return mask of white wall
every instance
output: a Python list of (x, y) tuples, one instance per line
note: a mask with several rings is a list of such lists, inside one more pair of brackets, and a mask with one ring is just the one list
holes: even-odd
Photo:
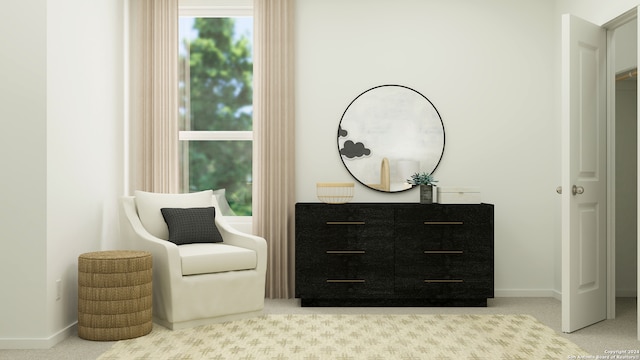
[(635, 80), (627, 80), (616, 83), (616, 167), (616, 258), (616, 295), (636, 297), (637, 291), (637, 185), (637, 85)]
[(619, 27), (614, 30), (615, 68), (616, 73), (633, 70), (637, 67), (637, 27), (638, 21), (636, 19)]
[(46, 0), (6, 1), (0, 14), (0, 42), (3, 54), (0, 59), (0, 119), (2, 126), (0, 133), (0, 161), (2, 172), (0, 179), (0, 196), (2, 203), (0, 207), (0, 305), (0, 338), (46, 337), (45, 323), (46, 311), (43, 300), (46, 296), (46, 74)]
[[(298, 0), (296, 17), (297, 154), (296, 201), (316, 201), (315, 182), (353, 181), (337, 155), (336, 132), (343, 111), (354, 97), (373, 86), (385, 84), (402, 84), (418, 90), (432, 101), (442, 116), (446, 133), (446, 146), (443, 159), (435, 174), (441, 186), (477, 186), (481, 188), (483, 201), (495, 204), (495, 275), (497, 295), (530, 295), (550, 296), (554, 291), (554, 247), (558, 201), (554, 190), (559, 183), (559, 124), (555, 109), (555, 26), (560, 19), (554, 15), (554, 2), (494, 0), (459, 0), (455, 1), (415, 0), (323, 0)], [(397, 194), (384, 194), (356, 185), (354, 202), (418, 202), (417, 190)]]
[[(615, 106), (615, 128), (616, 174), (615, 178), (616, 194), (616, 222), (615, 226), (616, 240), (615, 250), (616, 254), (615, 270), (616, 278), (616, 296), (628, 296), (635, 297), (637, 293), (637, 154), (637, 79), (623, 81), (616, 81)], [(637, 67), (637, 19), (614, 30), (613, 45), (615, 52), (615, 64), (616, 73), (625, 73)]]
[[(26, 348), (49, 347), (70, 334), (70, 328), (77, 320), (77, 258), (81, 253), (114, 247), (117, 236), (116, 198), (123, 192), (122, 156), (123, 82), (123, 0), (100, 0), (88, 2), (80, 0), (34, 1), (10, 1), (4, 4), (0, 32), (3, 42), (3, 53), (13, 55), (0, 57), (0, 68), (2, 72), (2, 119), (12, 124), (14, 131), (2, 131), (2, 150), (3, 176), (0, 180), (3, 201), (1, 234), (0, 277), (2, 304), (0, 308), (0, 348)], [(61, 299), (56, 301), (56, 282), (59, 278), (62, 283)]]
[[(47, 274), (49, 327), (48, 331), (52, 333), (77, 321), (77, 256), (83, 253), (113, 247), (118, 239), (117, 199), (123, 192), (123, 176), (121, 163), (123, 158), (123, 60), (123, 0), (102, 0), (89, 2), (82, 0), (53, 1), (47, 10), (47, 140), (48, 167), (47, 188)], [(57, 279), (62, 280), (63, 295), (60, 301), (55, 300)]]

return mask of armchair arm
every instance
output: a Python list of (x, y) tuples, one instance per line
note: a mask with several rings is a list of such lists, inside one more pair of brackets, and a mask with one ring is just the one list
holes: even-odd
[[(120, 220), (125, 242), (131, 249), (148, 251), (152, 253), (154, 263), (163, 263), (168, 266), (161, 266), (164, 268), (173, 268), (180, 269), (181, 265), (177, 245), (168, 241), (158, 238), (152, 235), (145, 229), (140, 220), (136, 208), (135, 197), (122, 197), (121, 206), (121, 218)], [(177, 271), (174, 275), (181, 276), (181, 272)]]
[(256, 252), (258, 259), (258, 264), (256, 269), (259, 271), (266, 271), (267, 257), (267, 244), (265, 239), (261, 237), (241, 232), (237, 230), (227, 223), (224, 216), (216, 216), (216, 225), (222, 236), (224, 243), (253, 250)]
[[(173, 297), (171, 283), (175, 283), (179, 282), (182, 276), (181, 263), (177, 245), (173, 243), (158, 238), (152, 235), (145, 229), (140, 220), (136, 208), (135, 197), (131, 196), (126, 196), (121, 198), (120, 217), (120, 226), (124, 244), (130, 249), (149, 251), (152, 255), (153, 286), (160, 290), (161, 296), (153, 301), (167, 302), (170, 305), (166, 308), (172, 309), (171, 305)], [(171, 318), (171, 314), (164, 314), (163, 318)], [(157, 309), (164, 309), (164, 306), (158, 306)]]

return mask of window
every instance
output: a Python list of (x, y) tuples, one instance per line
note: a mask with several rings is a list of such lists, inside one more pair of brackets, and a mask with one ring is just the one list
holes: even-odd
[(253, 99), (252, 80), (253, 61), (252, 57), (253, 19), (243, 11), (235, 17), (226, 7), (223, 15), (215, 9), (208, 11), (199, 11), (197, 15), (186, 14), (182, 9), (179, 21), (180, 63), (180, 133), (181, 185), (184, 193), (208, 189), (225, 189), (226, 198), (233, 213), (240, 216), (250, 216), (252, 196), (252, 103)]

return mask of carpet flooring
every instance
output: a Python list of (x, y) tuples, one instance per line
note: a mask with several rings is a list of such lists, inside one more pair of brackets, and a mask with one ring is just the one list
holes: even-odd
[(484, 315), (456, 314), (269, 314), (248, 319), (181, 330), (171, 331), (156, 324), (149, 335), (116, 343), (98, 358), (99, 360), (150, 359), (158, 360), (225, 359), (302, 359), (309, 360), (332, 359), (342, 360), (423, 359), (435, 360), (446, 359), (490, 359), (494, 360), (511, 359), (568, 359), (589, 355), (584, 350), (529, 315), (511, 314), (488, 314)]

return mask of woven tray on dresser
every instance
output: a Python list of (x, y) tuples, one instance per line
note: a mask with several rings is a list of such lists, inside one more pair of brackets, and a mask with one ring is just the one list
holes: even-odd
[(148, 334), (152, 328), (152, 258), (150, 252), (140, 251), (117, 250), (86, 253), (79, 256), (78, 261), (78, 333), (79, 337), (90, 340), (111, 341), (134, 338)]

